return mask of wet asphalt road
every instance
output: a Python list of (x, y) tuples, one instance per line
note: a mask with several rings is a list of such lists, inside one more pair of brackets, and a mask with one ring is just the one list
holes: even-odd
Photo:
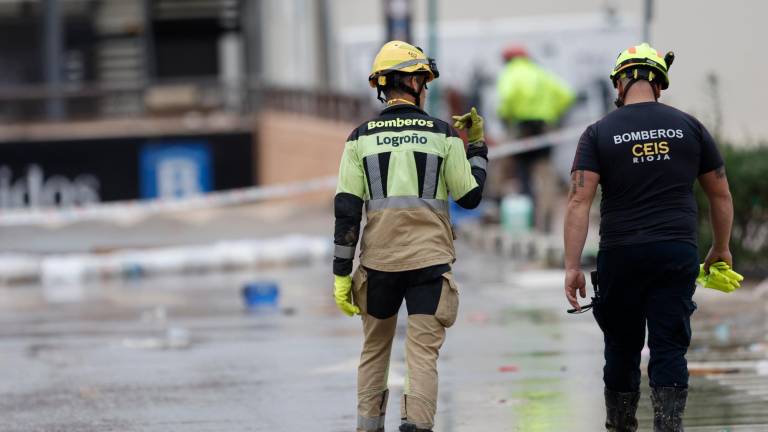
[[(296, 268), (266, 270), (244, 274), (204, 275), (105, 283), (87, 287), (17, 288), (0, 290), (0, 431), (190, 431), (353, 431), (355, 423), (355, 369), (361, 343), (360, 322), (337, 313), (331, 297), (329, 266), (319, 264)], [(601, 369), (601, 335), (590, 315), (566, 316), (559, 272), (523, 270), (504, 260), (463, 250), (454, 269), (461, 288), (460, 318), (450, 331), (440, 359), (440, 395), (435, 431), (600, 431), (603, 419)], [(702, 292), (695, 323), (697, 336), (690, 356), (698, 371), (693, 373), (687, 431), (768, 431), (768, 403), (764, 303), (745, 300), (727, 307), (709, 307), (720, 299)], [(240, 285), (249, 280), (276, 280), (281, 288), (280, 309), (245, 313), (239, 295)], [(403, 353), (404, 323), (401, 319), (392, 360), (387, 431), (396, 431), (404, 370)], [(650, 412), (647, 389), (640, 408), (641, 430), (649, 430)]]

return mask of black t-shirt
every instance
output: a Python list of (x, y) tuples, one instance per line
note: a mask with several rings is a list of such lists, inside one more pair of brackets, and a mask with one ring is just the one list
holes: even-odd
[(600, 240), (600, 249), (659, 241), (676, 240), (696, 244), (697, 207), (693, 192), (693, 184), (696, 178), (723, 165), (722, 159), (710, 134), (697, 119), (672, 107), (656, 102), (648, 102), (627, 105), (611, 113), (587, 128), (580, 139), (571, 171), (586, 170), (598, 173), (602, 190)]

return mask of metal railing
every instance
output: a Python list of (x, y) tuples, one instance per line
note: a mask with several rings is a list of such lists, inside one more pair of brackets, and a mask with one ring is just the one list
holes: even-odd
[(308, 115), (340, 121), (358, 122), (372, 116), (374, 110), (368, 99), (363, 97), (347, 95), (326, 91), (317, 91), (302, 89), (280, 88), (265, 88), (263, 92), (263, 107), (268, 109)]
[(370, 103), (366, 98), (326, 91), (266, 86), (257, 82), (226, 83), (214, 78), (196, 78), (153, 83), (115, 84), (92, 83), (80, 85), (64, 85), (57, 87), (42, 85), (0, 86), (0, 123), (49, 121), (46, 105), (52, 100), (59, 101), (64, 107), (64, 116), (60, 120), (84, 120), (123, 117), (138, 117), (199, 112), (221, 111), (245, 115), (263, 109), (268, 109), (308, 115), (340, 121), (358, 121), (367, 117), (373, 112)]

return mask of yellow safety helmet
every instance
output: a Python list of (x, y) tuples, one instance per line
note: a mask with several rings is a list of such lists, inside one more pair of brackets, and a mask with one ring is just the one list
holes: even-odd
[(617, 87), (617, 81), (623, 77), (634, 79), (644, 79), (650, 82), (655, 82), (660, 83), (662, 89), (667, 89), (669, 85), (668, 71), (674, 59), (674, 53), (670, 51), (663, 58), (660, 52), (653, 48), (647, 43), (642, 44), (631, 47), (621, 52), (616, 60), (616, 64), (610, 76), (614, 86)]
[(376, 56), (373, 63), (371, 73), (368, 78), (371, 88), (388, 85), (386, 75), (394, 72), (407, 73), (427, 73), (427, 83), (440, 76), (436, 66), (434, 59), (427, 57), (421, 48), (415, 46), (402, 41), (395, 40), (386, 43), (380, 50)]

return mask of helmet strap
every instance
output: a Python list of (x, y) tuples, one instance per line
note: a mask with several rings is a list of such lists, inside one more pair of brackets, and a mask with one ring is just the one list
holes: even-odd
[[(618, 109), (625, 105), (624, 99), (629, 90), (632, 85), (641, 80), (642, 79), (631, 79), (626, 85), (623, 90), (618, 95), (614, 102), (615, 105)], [(652, 88), (654, 93), (654, 98), (657, 102), (660, 95), (660, 91), (659, 86), (652, 82), (648, 81)]]
[[(421, 95), (422, 91), (426, 88), (426, 82), (424, 82), (419, 86), (418, 90), (414, 89), (411, 87), (402, 83), (400, 79), (392, 81), (391, 88), (396, 89), (405, 93), (413, 97), (414, 99), (413, 105), (420, 107), (420, 103)], [(385, 86), (377, 85), (377, 99), (381, 102), (387, 104), (387, 99), (381, 94), (385, 91)]]
[(630, 80), (625, 86), (623, 90), (624, 91), (619, 91), (617, 97), (614, 102), (615, 106), (618, 108), (624, 107), (625, 103), (624, 98), (629, 89), (637, 80)]
[(423, 83), (418, 87), (418, 91), (414, 89), (409, 86), (401, 84), (399, 85), (400, 89), (414, 98), (414, 105), (421, 107), (420, 106), (421, 94), (425, 86), (425, 83)]

